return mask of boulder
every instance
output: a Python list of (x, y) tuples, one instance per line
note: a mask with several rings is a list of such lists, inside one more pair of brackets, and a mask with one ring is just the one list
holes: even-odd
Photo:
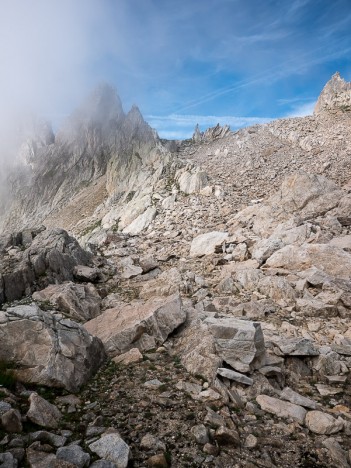
[(344, 279), (349, 280), (351, 276), (351, 254), (340, 248), (327, 244), (304, 244), (301, 246), (289, 245), (275, 252), (272, 256), (267, 259), (266, 266), (273, 268), (283, 268), (287, 270), (299, 272), (313, 267), (324, 271), (326, 274)]
[(190, 257), (200, 257), (205, 255), (209, 255), (214, 253), (217, 247), (221, 245), (228, 237), (228, 233), (222, 232), (215, 231), (207, 233), (198, 236), (194, 238), (191, 244), (190, 251)]
[(139, 297), (142, 299), (150, 299), (156, 297), (166, 297), (174, 294), (179, 293), (181, 286), (182, 282), (182, 278), (180, 273), (177, 268), (172, 268), (167, 270), (160, 274), (157, 278), (147, 281), (140, 291)]
[(261, 409), (270, 413), (274, 414), (279, 417), (286, 418), (290, 418), (296, 421), (300, 424), (303, 424), (304, 422), (307, 411), (305, 409), (298, 405), (285, 401), (265, 395), (258, 395), (256, 398), (257, 403), (260, 405)]
[(101, 298), (95, 287), (91, 284), (76, 284), (72, 282), (68, 282), (60, 285), (50, 285), (46, 288), (40, 291), (33, 293), (32, 297), (34, 301), (44, 302), (48, 302), (60, 311), (64, 312), (70, 316), (74, 321), (84, 322), (93, 318), (100, 314), (100, 310)]
[(338, 432), (342, 430), (344, 426), (344, 421), (340, 418), (336, 419), (332, 416), (328, 414), (321, 411), (314, 410), (307, 413), (306, 420), (306, 425), (311, 432), (322, 435), (327, 434), (332, 434)]
[(155, 207), (154, 206), (150, 206), (141, 214), (125, 228), (123, 230), (124, 233), (127, 233), (131, 235), (137, 235), (147, 228), (154, 219), (156, 217), (157, 211)]
[(27, 413), (27, 418), (34, 423), (42, 427), (56, 429), (62, 416), (62, 415), (56, 406), (51, 404), (46, 400), (37, 394), (38, 393), (33, 392), (29, 398), (30, 407)]
[(174, 351), (180, 355), (182, 364), (190, 373), (204, 376), (210, 382), (215, 380), (218, 368), (222, 366), (223, 360), (238, 372), (248, 372), (264, 365), (265, 353), (265, 348), (263, 334), (259, 323), (231, 318), (221, 318), (207, 317), (196, 311), (191, 311), (191, 318), (186, 327), (176, 336)]
[(206, 173), (200, 170), (193, 171), (189, 171), (179, 172), (179, 174), (176, 174), (176, 179), (179, 185), (179, 190), (186, 194), (191, 194), (200, 192), (202, 189), (208, 185), (208, 178)]
[(165, 298), (157, 298), (150, 300), (145, 303), (136, 301), (133, 303), (106, 310), (103, 314), (88, 322), (84, 326), (88, 332), (100, 338), (104, 344), (107, 353), (112, 357), (125, 352), (133, 348), (137, 348), (142, 351), (154, 348), (164, 342), (170, 333), (185, 321), (186, 316), (179, 293)]
[(120, 436), (118, 433), (102, 434), (101, 438), (94, 442), (89, 445), (89, 449), (100, 457), (106, 460), (115, 463), (116, 468), (127, 468), (128, 464), (130, 450), (129, 447)]
[(7, 301), (9, 302), (29, 294), (37, 289), (41, 289), (52, 283), (60, 283), (64, 281), (72, 281), (74, 278), (74, 268), (78, 265), (87, 265), (91, 260), (91, 254), (83, 250), (75, 239), (69, 236), (66, 231), (60, 229), (46, 230), (38, 234), (28, 248), (20, 252), (15, 258), (3, 253), (0, 256), (0, 303)]
[(11, 371), (19, 381), (54, 387), (60, 387), (72, 392), (78, 391), (81, 386), (87, 382), (100, 366), (104, 360), (105, 356), (103, 345), (99, 339), (90, 335), (82, 326), (61, 316), (42, 311), (38, 306), (33, 304), (13, 307), (0, 312), (0, 337), (1, 341), (0, 354), (0, 360), (11, 365), (15, 364), (16, 368)]
[(257, 369), (264, 365), (265, 353), (265, 348), (264, 339), (261, 327), (259, 323), (231, 318), (214, 318), (210, 317), (204, 320), (204, 321), (213, 337), (215, 345), (216, 353), (228, 364), (234, 369), (240, 372), (248, 372), (251, 370)]

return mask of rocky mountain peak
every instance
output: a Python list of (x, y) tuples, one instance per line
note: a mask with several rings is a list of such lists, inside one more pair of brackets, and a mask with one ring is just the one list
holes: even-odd
[(319, 97), (314, 110), (314, 113), (317, 114), (324, 111), (332, 111), (336, 112), (339, 111), (344, 112), (351, 111), (351, 82), (347, 82), (341, 77), (339, 72), (336, 72), (327, 83), (323, 89)]

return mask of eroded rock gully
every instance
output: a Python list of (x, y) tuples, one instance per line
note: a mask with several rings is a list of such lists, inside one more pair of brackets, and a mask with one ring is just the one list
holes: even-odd
[[(231, 133), (228, 128), (215, 127), (202, 134), (197, 130), (192, 141), (177, 143), (161, 142), (148, 128), (135, 107), (126, 117), (117, 99), (103, 106), (106, 89), (90, 102), (89, 115), (102, 122), (107, 161), (89, 152), (88, 166), (100, 163), (100, 172), (76, 195), (72, 178), (66, 184), (72, 200), (60, 199), (57, 212), (51, 210), (49, 228), (54, 219), (78, 237), (80, 244), (63, 229), (23, 229), (0, 238), (0, 385), (0, 466), (63, 467), (264, 467), (350, 467), (350, 457), (351, 277), (350, 112), (345, 108), (351, 88), (337, 74), (322, 92), (314, 116), (281, 120)], [(75, 158), (87, 142), (75, 139), (87, 109), (81, 108), (58, 139), (67, 139)], [(98, 110), (111, 116), (115, 130), (124, 134), (115, 141)], [(97, 195), (97, 205), (85, 214), (85, 194)], [(103, 148), (95, 132), (88, 133), (90, 148)], [(47, 216), (39, 206), (36, 219)], [(128, 138), (134, 131), (137, 143)]]

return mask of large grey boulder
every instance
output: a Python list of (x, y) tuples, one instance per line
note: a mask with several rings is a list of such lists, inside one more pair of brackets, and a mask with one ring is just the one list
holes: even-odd
[(76, 284), (72, 282), (67, 282), (60, 285), (50, 285), (46, 288), (40, 291), (33, 293), (32, 297), (34, 301), (49, 302), (57, 309), (67, 314), (76, 321), (80, 321), (84, 322), (93, 318), (100, 314), (100, 310), (101, 298), (96, 289), (92, 284)]
[(265, 356), (265, 348), (264, 339), (260, 323), (230, 318), (214, 318), (210, 317), (204, 321), (213, 337), (217, 354), (228, 364), (236, 370), (240, 372), (247, 372), (259, 368), (263, 365)]
[(248, 372), (264, 365), (265, 353), (264, 337), (259, 323), (235, 318), (223, 318), (207, 317), (197, 311), (192, 310), (186, 327), (180, 331), (176, 337), (174, 351), (181, 356), (182, 363), (187, 370), (194, 375), (198, 374), (203, 376), (210, 381), (215, 381), (218, 368), (222, 367), (223, 361), (239, 372)]
[(13, 307), (0, 312), (0, 360), (15, 366), (17, 368), (12, 371), (18, 380), (25, 382), (55, 387), (60, 387), (72, 392), (78, 391), (81, 386), (86, 383), (101, 365), (105, 357), (103, 345), (99, 339), (90, 335), (83, 327), (72, 321), (42, 310), (37, 306), (33, 304)]
[(183, 307), (179, 294), (175, 294), (166, 298), (157, 298), (150, 300), (145, 303), (139, 301), (129, 304), (106, 310), (103, 314), (87, 322), (84, 326), (88, 332), (100, 338), (103, 343), (108, 354), (112, 356), (123, 353), (133, 348), (139, 348), (141, 351), (153, 348), (157, 345), (161, 345), (167, 338), (169, 334), (182, 324), (186, 318), (186, 313)]
[[(24, 250), (19, 249), (17, 256), (10, 256), (5, 252), (0, 253), (0, 303), (8, 301), (9, 302), (29, 294), (37, 289), (41, 289), (52, 283), (60, 283), (64, 281), (72, 281), (74, 278), (73, 272), (76, 265), (87, 265), (91, 260), (91, 254), (83, 250), (75, 239), (67, 234), (67, 232), (61, 229), (54, 229), (40, 232), (34, 239), (28, 248)], [(21, 243), (18, 247), (25, 247)]]

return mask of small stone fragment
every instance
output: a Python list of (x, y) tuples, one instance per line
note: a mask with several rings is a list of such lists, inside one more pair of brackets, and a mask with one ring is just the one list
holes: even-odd
[(219, 445), (227, 445), (240, 446), (240, 438), (238, 432), (234, 430), (226, 428), (228, 427), (222, 426), (221, 426), (216, 430), (215, 434), (215, 438)]
[(209, 442), (209, 438), (208, 431), (205, 425), (201, 424), (194, 426), (191, 428), (191, 432), (194, 438), (197, 443), (203, 445)]
[(249, 434), (245, 440), (245, 444), (244, 444), (246, 448), (254, 448), (256, 447), (258, 443), (258, 439), (252, 434)]
[(168, 464), (164, 454), (158, 454), (151, 457), (147, 460), (147, 466), (149, 466), (151, 468), (168, 468)]

